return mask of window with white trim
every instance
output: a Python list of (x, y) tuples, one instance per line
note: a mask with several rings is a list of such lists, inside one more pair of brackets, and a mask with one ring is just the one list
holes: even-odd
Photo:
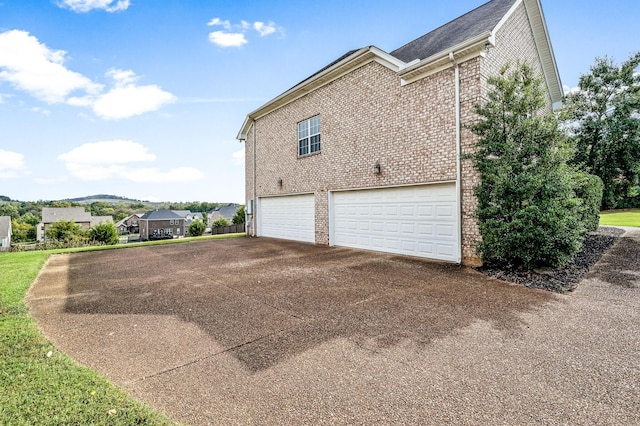
[(320, 132), (321, 134), (320, 115), (316, 116), (298, 123), (298, 156), (305, 156), (320, 151), (321, 147), (321, 142), (320, 144), (321, 137)]

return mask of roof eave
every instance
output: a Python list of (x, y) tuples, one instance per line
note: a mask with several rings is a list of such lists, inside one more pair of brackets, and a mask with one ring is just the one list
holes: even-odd
[(374, 46), (369, 46), (360, 49), (330, 67), (302, 82), (273, 99), (247, 115), (237, 137), (241, 141), (246, 140), (247, 134), (253, 121), (307, 94), (312, 91), (333, 81), (347, 73), (368, 63), (375, 61), (397, 72), (407, 64)]

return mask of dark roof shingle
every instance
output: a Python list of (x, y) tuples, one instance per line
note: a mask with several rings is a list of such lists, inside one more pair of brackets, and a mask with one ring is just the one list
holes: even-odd
[(517, 0), (492, 0), (440, 27), (389, 53), (393, 56), (407, 63), (417, 59), (423, 60), (482, 34), (493, 30)]

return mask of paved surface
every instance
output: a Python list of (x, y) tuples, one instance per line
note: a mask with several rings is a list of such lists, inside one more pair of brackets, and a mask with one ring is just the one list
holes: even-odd
[(640, 424), (640, 237), (637, 229), (610, 251), (572, 294), (562, 296), (511, 285), (460, 267), (388, 255), (264, 239), (241, 239), (53, 256), (26, 297), (32, 314), (47, 337), (62, 350), (177, 420), (195, 425), (223, 424)]

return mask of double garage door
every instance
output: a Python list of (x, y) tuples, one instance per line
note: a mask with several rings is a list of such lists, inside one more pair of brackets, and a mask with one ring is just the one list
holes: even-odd
[[(427, 185), (332, 192), (330, 196), (330, 244), (334, 245), (457, 262), (461, 261), (458, 225), (459, 218), (455, 183)], [(315, 242), (314, 195), (308, 195), (261, 198), (260, 203), (261, 210), (260, 217), (259, 235), (311, 242)]]

